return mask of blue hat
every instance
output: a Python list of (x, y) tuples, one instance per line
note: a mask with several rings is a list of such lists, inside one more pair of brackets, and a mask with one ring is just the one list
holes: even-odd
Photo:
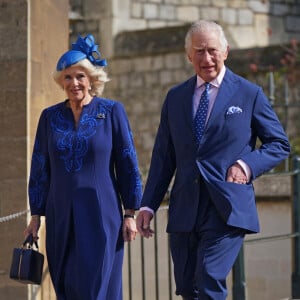
[(64, 53), (59, 60), (57, 64), (56, 70), (61, 71), (66, 68), (86, 58), (95, 66), (106, 66), (107, 63), (105, 59), (100, 59), (101, 55), (98, 49), (98, 45), (95, 42), (93, 35), (89, 34), (83, 39), (80, 34), (76, 42), (72, 44), (72, 49)]

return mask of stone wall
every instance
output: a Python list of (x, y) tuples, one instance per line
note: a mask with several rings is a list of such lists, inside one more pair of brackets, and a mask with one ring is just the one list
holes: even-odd
[[(51, 77), (51, 73), (55, 68), (58, 57), (62, 52), (68, 50), (68, 3), (60, 0), (26, 1), (20, 0), (0, 0), (0, 58), (1, 78), (0, 83), (1, 89), (0, 104), (0, 162), (1, 166), (0, 173), (0, 217), (7, 216), (27, 209), (27, 182), (34, 135), (41, 109), (53, 103), (63, 99), (61, 93)], [(27, 299), (28, 291), (26, 286), (9, 279), (9, 271), (13, 248), (20, 246), (23, 241), (23, 232), (27, 223), (27, 215), (25, 214), (20, 217), (6, 222), (0, 222), (0, 300), (20, 300)], [(47, 299), (51, 290), (51, 284), (43, 292), (43, 299)], [(41, 250), (44, 254), (44, 239), (42, 235), (40, 241)], [(49, 279), (45, 277), (45, 282), (49, 283)], [(33, 292), (32, 287), (28, 292)], [(36, 300), (41, 298), (35, 296)]]
[(157, 55), (120, 59), (114, 59), (110, 61), (110, 74), (111, 80), (105, 87), (104, 95), (109, 98), (116, 99), (124, 103), (129, 117), (139, 158), (140, 166), (143, 173), (146, 174), (150, 161), (152, 149), (157, 128), (159, 123), (161, 106), (167, 91), (173, 85), (193, 74), (192, 69), (182, 53), (166, 53)]
[[(43, 108), (63, 99), (64, 95), (52, 81), (51, 74), (59, 55), (68, 48), (69, 25), (70, 27), (70, 42), (74, 41), (78, 33), (93, 33), (100, 42), (100, 49), (104, 57), (109, 59), (108, 71), (112, 81), (106, 85), (104, 96), (124, 102), (133, 131), (142, 173), (146, 177), (161, 107), (167, 90), (172, 86), (192, 75), (193, 71), (183, 52), (183, 40), (186, 29), (186, 24), (200, 18), (213, 19), (223, 24), (233, 50), (228, 60), (228, 65), (239, 74), (243, 74), (247, 68), (245, 61), (248, 56), (246, 48), (281, 44), (289, 41), (291, 37), (299, 39), (300, 3), (296, 0), (255, 0), (242, 1), (236, 0), (154, 0), (150, 1), (134, 0), (71, 0), (69, 10), (68, 1), (55, 0), (33, 1), (0, 0), (0, 64), (1, 68), (0, 125), (1, 130), (0, 147), (1, 154), (0, 187), (0, 216), (4, 216), (27, 209), (27, 181), (34, 134), (38, 118)], [(0, 299), (11, 300), (26, 299), (27, 288), (8, 279), (8, 273), (12, 249), (20, 244), (23, 237), (22, 233), (27, 221), (25, 215), (12, 221), (0, 223)], [(261, 197), (269, 197), (272, 201), (263, 206), (259, 204), (264, 233), (272, 232), (266, 228), (274, 228), (271, 219), (282, 217), (284, 224), (283, 229), (287, 230), (290, 219), (289, 206), (290, 183), (284, 178), (277, 184), (266, 182), (256, 188)], [(270, 276), (260, 269), (261, 281), (251, 281), (250, 286), (253, 290), (260, 284), (258, 291), (262, 293), (267, 290), (266, 285), (272, 290)], [(48, 276), (38, 295), (44, 300), (54, 298)], [(288, 262), (282, 264), (279, 270), (290, 272), (289, 266), (290, 256), (285, 256)], [(287, 281), (283, 286), (273, 282), (286, 295), (289, 289)], [(259, 251), (248, 251), (250, 262)], [(253, 267), (249, 276), (255, 278), (256, 274)], [(267, 55), (261, 55), (264, 62), (274, 51)], [(44, 245), (42, 236), (41, 241), (42, 252)], [(264, 259), (268, 251), (264, 251), (262, 256)], [(265, 187), (270, 187), (267, 195)], [(29, 292), (36, 293), (33, 287)], [(281, 252), (289, 252), (289, 248)]]
[[(261, 47), (272, 45), (276, 45), (287, 42), (293, 37), (300, 39), (300, 23), (299, 19), (300, 11), (300, 3), (296, 0), (207, 0), (200, 1), (196, 0), (153, 0), (149, 1), (141, 0), (114, 0), (110, 1), (90, 0), (70, 0), (73, 18), (73, 31), (82, 33), (86, 29), (92, 30), (98, 34), (102, 41), (105, 55), (111, 57), (116, 49), (112, 39), (111, 38), (124, 31), (129, 32), (139, 30), (146, 30), (158, 28), (178, 26), (189, 23), (198, 19), (210, 19), (221, 23), (224, 27), (232, 49), (240, 48)], [(86, 27), (81, 25), (84, 19)], [(77, 27), (76, 17), (78, 21)]]
[[(2, 1), (0, 3), (0, 44), (2, 45), (0, 51), (1, 84), (0, 109), (0, 126), (1, 130), (0, 147), (0, 162), (1, 166), (0, 171), (0, 216), (6, 216), (13, 212), (22, 211), (26, 210), (26, 183), (27, 171), (26, 167), (27, 151), (27, 136), (26, 124), (27, 120), (26, 95), (27, 85), (26, 81), (27, 73), (27, 44), (28, 46), (27, 33), (28, 20), (27, 13), (27, 1)], [(13, 246), (19, 246), (22, 238), (22, 229), (25, 225), (26, 221), (26, 214), (24, 216), (13, 221), (0, 223), (0, 242), (1, 246), (0, 265), (0, 295), (7, 295), (7, 299), (22, 299), (21, 295), (26, 293), (26, 287), (15, 284), (8, 278), (8, 272)]]
[(125, 11), (120, 12), (120, 18), (122, 21), (117, 22), (117, 31), (155, 28), (160, 27), (173, 26), (176, 24), (188, 23), (194, 20), (201, 19), (209, 19), (217, 21), (226, 27), (227, 35), (230, 36), (230, 43), (232, 48), (246, 48), (256, 46), (264, 46), (288, 41), (295, 32), (300, 33), (299, 19), (299, 4), (297, 1), (271, 0), (267, 1), (253, 0), (225, 0), (221, 1), (217, 0), (205, 0), (200, 2), (193, 0), (179, 1), (181, 0), (155, 0), (146, 2), (142, 0), (130, 0), (124, 2), (128, 4), (127, 11), (127, 20), (124, 19)]

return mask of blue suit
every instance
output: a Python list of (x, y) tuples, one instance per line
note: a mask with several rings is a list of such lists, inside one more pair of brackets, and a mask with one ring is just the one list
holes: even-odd
[[(169, 208), (169, 219), (166, 232), (173, 233), (189, 233), (195, 231), (195, 227), (199, 222), (199, 217), (204, 217), (208, 211), (214, 210), (213, 214), (219, 224), (223, 223), (225, 230), (237, 229), (244, 233), (254, 233), (259, 231), (259, 224), (252, 181), (261, 174), (271, 169), (288, 156), (290, 149), (289, 142), (279, 121), (262, 89), (227, 69), (205, 129), (200, 146), (196, 143), (193, 131), (193, 121), (192, 104), (196, 81), (196, 76), (172, 88), (168, 93), (162, 108), (161, 119), (154, 146), (148, 179), (145, 188), (142, 205), (150, 207), (155, 211), (159, 208), (173, 176), (175, 175), (170, 197)], [(248, 185), (226, 182), (227, 171), (239, 158), (249, 166), (252, 176)], [(259, 137), (262, 144), (259, 149), (254, 148)], [(173, 251), (174, 266), (176, 259), (177, 252)], [(175, 284), (180, 285), (179, 278)]]

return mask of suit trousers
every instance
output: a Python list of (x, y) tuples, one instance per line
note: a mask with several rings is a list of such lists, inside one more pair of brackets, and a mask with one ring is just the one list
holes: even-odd
[(200, 186), (200, 198), (197, 219), (193, 232), (170, 233), (170, 245), (172, 258), (174, 266), (174, 272), (176, 287), (176, 294), (181, 296), (186, 300), (226, 300), (227, 294), (226, 279), (233, 265), (243, 243), (245, 232), (243, 229), (229, 226), (222, 220), (209, 197), (205, 184), (201, 181)]

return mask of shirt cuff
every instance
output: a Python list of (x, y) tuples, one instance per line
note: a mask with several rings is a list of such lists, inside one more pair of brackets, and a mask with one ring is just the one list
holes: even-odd
[(151, 213), (153, 215), (154, 215), (154, 211), (150, 208), (146, 206), (143, 207), (142, 208), (141, 206), (140, 211), (147, 211)]
[(251, 169), (250, 168), (243, 160), (239, 159), (238, 161), (237, 159), (237, 162), (242, 168), (247, 178), (247, 182), (249, 182), (252, 175)]

